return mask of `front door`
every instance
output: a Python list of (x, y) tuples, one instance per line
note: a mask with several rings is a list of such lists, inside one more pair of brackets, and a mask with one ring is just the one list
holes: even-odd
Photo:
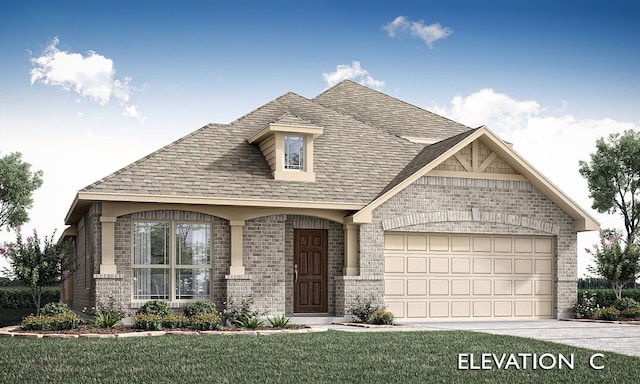
[(327, 312), (327, 230), (303, 229), (294, 229), (294, 312), (305, 313), (320, 313)]

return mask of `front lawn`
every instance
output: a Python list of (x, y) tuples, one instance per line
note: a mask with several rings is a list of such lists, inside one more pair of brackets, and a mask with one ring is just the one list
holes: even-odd
[[(386, 332), (351, 333), (331, 331), (323, 333), (258, 336), (168, 336), (120, 339), (34, 339), (0, 338), (0, 383), (87, 383), (91, 382), (128, 383), (451, 383), (635, 383), (640, 375), (640, 359), (606, 352), (597, 364), (606, 366), (602, 371), (589, 368), (589, 358), (597, 352), (529, 339), (459, 331)], [(525, 370), (458, 370), (458, 353), (481, 353), (509, 354), (526, 353), (575, 355), (575, 369), (534, 370), (530, 366)]]

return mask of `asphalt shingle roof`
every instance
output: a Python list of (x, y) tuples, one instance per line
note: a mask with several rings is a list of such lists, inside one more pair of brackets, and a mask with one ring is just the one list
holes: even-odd
[(438, 141), (469, 130), (469, 127), (377, 91), (350, 81), (346, 80), (327, 90), (314, 98), (315, 102), (373, 126), (383, 129), (395, 135), (403, 137), (416, 137), (432, 139)]
[[(229, 124), (210, 124), (86, 187), (82, 191), (99, 193), (283, 200), (367, 204), (394, 183), (400, 182), (417, 166), (430, 158), (429, 153), (439, 148), (434, 144), (425, 148), (399, 137), (395, 127), (415, 118), (413, 125), (430, 121), (420, 129), (425, 130), (432, 126), (439, 136), (451, 137), (461, 132), (473, 132), (469, 128), (452, 122), (357, 84), (348, 81), (339, 84), (313, 100), (289, 92)], [(248, 143), (247, 139), (272, 122), (323, 127), (325, 132), (314, 140), (314, 162), (315, 182), (303, 182), (274, 180), (271, 171), (258, 145)], [(336, 107), (341, 96), (359, 113), (353, 116), (343, 112), (344, 106)], [(366, 112), (369, 102), (376, 106), (375, 116), (367, 121), (360, 114)], [(381, 117), (396, 107), (400, 108), (386, 118)], [(382, 105), (385, 100), (390, 104), (386, 108)], [(385, 130), (387, 120), (391, 129)], [(422, 136), (408, 133), (404, 136)], [(410, 115), (401, 117), (405, 111)], [(443, 120), (447, 125), (439, 126)], [(331, 103), (320, 102), (330, 99)]]

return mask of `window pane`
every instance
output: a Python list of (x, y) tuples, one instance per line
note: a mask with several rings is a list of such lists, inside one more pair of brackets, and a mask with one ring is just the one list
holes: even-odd
[(133, 268), (133, 298), (137, 300), (163, 299), (168, 300), (169, 298), (169, 270), (165, 268)]
[(133, 232), (134, 240), (134, 264), (156, 264), (164, 265), (169, 264), (168, 253), (169, 238), (170, 232), (168, 223), (159, 223), (142, 222), (138, 223), (134, 223), (134, 228)]
[(304, 145), (304, 136), (284, 136), (284, 168), (292, 170), (304, 170), (304, 155), (303, 151)]
[(176, 299), (209, 299), (210, 295), (210, 274), (208, 269), (176, 269)]
[(209, 224), (176, 224), (176, 257), (178, 265), (209, 265), (210, 261), (211, 243), (211, 228)]

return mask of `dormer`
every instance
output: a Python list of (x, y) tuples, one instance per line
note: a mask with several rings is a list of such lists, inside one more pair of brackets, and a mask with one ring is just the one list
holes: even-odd
[(249, 144), (258, 144), (271, 169), (274, 179), (279, 180), (315, 182), (315, 175), (313, 168), (313, 140), (323, 134), (323, 128), (288, 113), (275, 122), (269, 124), (248, 139)]

